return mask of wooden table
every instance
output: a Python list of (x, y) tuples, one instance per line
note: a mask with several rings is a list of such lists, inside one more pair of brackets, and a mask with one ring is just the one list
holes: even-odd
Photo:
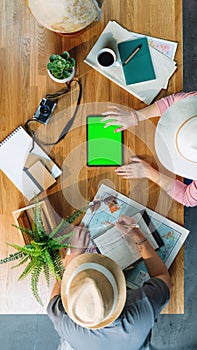
[[(150, 0), (112, 0), (104, 1), (102, 18), (76, 37), (62, 37), (41, 27), (33, 18), (26, 7), (18, 0), (19, 9), (16, 13), (17, 21), (2, 21), (2, 57), (5, 62), (6, 80), (4, 75), (2, 90), (10, 93), (2, 101), (2, 128), (0, 134), (1, 139), (8, 135), (15, 127), (22, 124), (33, 115), (42, 97), (59, 89), (59, 85), (51, 81), (46, 72), (46, 64), (51, 53), (59, 53), (65, 50), (71, 50), (71, 55), (77, 59), (77, 69), (76, 74), (80, 79), (83, 87), (82, 100), (76, 119), (71, 130), (65, 139), (55, 146), (44, 148), (63, 170), (63, 174), (55, 186), (40, 196), (41, 199), (46, 197), (59, 216), (65, 217), (71, 213), (73, 207), (78, 208), (89, 202), (95, 195), (100, 184), (104, 183), (178, 223), (183, 225), (183, 206), (173, 201), (155, 184), (144, 179), (124, 180), (115, 175), (113, 167), (99, 168), (90, 168), (86, 166), (86, 115), (91, 113), (96, 114), (104, 111), (109, 103), (140, 109), (144, 107), (143, 103), (88, 66), (83, 61), (107, 23), (112, 19), (132, 31), (179, 42), (176, 58), (178, 70), (170, 80), (167, 91), (163, 90), (157, 98), (182, 90), (182, 2), (174, 0), (162, 0), (158, 1)], [(0, 268), (0, 277), (3, 284), (0, 294), (1, 300), (0, 313), (42, 313), (46, 311), (39, 308), (32, 299), (31, 292), (27, 281), (17, 282), (20, 270), (10, 270), (10, 264)], [(17, 230), (11, 227), (13, 221), (11, 212), (27, 204), (22, 196), (2, 173), (0, 174), (1, 184), (0, 220), (1, 233), (1, 257), (6, 256), (12, 250), (6, 246), (5, 241), (21, 241)], [(125, 133), (125, 163), (129, 162), (129, 155), (135, 154), (147, 160), (154, 166), (159, 165), (154, 149), (154, 136), (157, 119), (140, 123), (138, 128), (131, 129)], [(163, 313), (179, 314), (184, 312), (184, 253), (182, 248), (170, 270), (172, 277), (172, 289), (171, 300)], [(67, 96), (60, 101), (58, 108), (66, 113), (60, 112), (47, 128), (47, 134), (55, 140), (67, 120), (72, 113), (68, 106), (74, 106), (78, 93), (76, 88), (72, 94)], [(3, 10), (6, 18), (10, 18), (9, 14), (15, 11), (11, 3)], [(42, 136), (46, 129), (40, 128), (38, 134)], [(159, 170), (168, 173), (160, 164)], [(22, 297), (24, 302), (18, 304)], [(5, 60), (9, 57), (9, 65)], [(48, 296), (48, 291), (46, 291), (46, 301)]]

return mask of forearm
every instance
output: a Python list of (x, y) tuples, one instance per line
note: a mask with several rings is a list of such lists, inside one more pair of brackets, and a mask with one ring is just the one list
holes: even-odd
[[(61, 280), (59, 280), (55, 282), (50, 298), (50, 300), (55, 296), (60, 295), (61, 289)], [(71, 253), (70, 255), (66, 255), (63, 261), (64, 268), (66, 268), (66, 267), (69, 263), (76, 255), (77, 254)]]
[(188, 207), (193, 207), (197, 205), (197, 181), (195, 180), (191, 182), (193, 183), (188, 184), (188, 185), (178, 180), (176, 180), (174, 186), (171, 191), (168, 192), (169, 195), (174, 199), (180, 203)]
[(145, 171), (145, 173), (146, 177), (157, 184), (163, 189), (167, 192), (167, 193), (172, 191), (174, 187), (175, 183), (175, 179), (172, 177), (170, 177), (161, 173), (147, 164)]
[(147, 267), (149, 273), (151, 277), (157, 277), (163, 280), (170, 289), (170, 276), (168, 271), (165, 265), (159, 256), (155, 251), (149, 242), (141, 231), (137, 228), (132, 228), (133, 225), (136, 224), (133, 218), (123, 215), (122, 215), (119, 220), (116, 224), (118, 230), (125, 234), (125, 238), (130, 245), (136, 244), (136, 246)]
[(50, 296), (50, 300), (54, 298), (53, 297), (57, 296), (57, 295), (59, 296), (60, 295), (61, 285), (61, 281), (59, 280), (57, 281), (56, 282), (54, 286)]
[(136, 112), (137, 116), (139, 121), (141, 121), (151, 118), (161, 116), (161, 113), (159, 108), (156, 103), (154, 103), (144, 108), (137, 111)]
[[(90, 235), (88, 230), (89, 229), (84, 226), (84, 224), (80, 224), (80, 225), (75, 227), (74, 229), (75, 233), (72, 238), (69, 248), (67, 249), (65, 258), (62, 261), (63, 265), (65, 269), (70, 262), (72, 260), (77, 256), (83, 253), (88, 246), (90, 239)], [(55, 295), (60, 295), (61, 289), (61, 282), (60, 280), (55, 283), (53, 290), (51, 294), (50, 301)]]
[(133, 240), (131, 244), (135, 243), (137, 248), (138, 249), (141, 256), (145, 263), (150, 276), (159, 278), (163, 280), (170, 289), (170, 276), (168, 271), (165, 265), (157, 253), (143, 234), (139, 229), (135, 228), (136, 229), (131, 229), (128, 234), (130, 239)]
[(161, 279), (168, 285), (169, 289), (171, 284), (170, 280), (170, 276), (168, 271), (165, 265), (157, 253), (152, 247), (148, 241), (146, 239), (146, 241), (138, 245), (137, 246), (140, 253), (143, 259), (149, 273), (150, 277), (156, 277)]

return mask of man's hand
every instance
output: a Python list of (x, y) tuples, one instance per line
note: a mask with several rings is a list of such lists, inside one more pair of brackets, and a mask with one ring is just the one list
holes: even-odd
[(165, 265), (159, 256), (155, 251), (143, 234), (138, 228), (134, 228), (135, 221), (131, 218), (123, 215), (116, 224), (117, 228), (123, 233), (125, 234), (125, 239), (127, 239), (128, 243), (132, 244), (132, 242), (136, 243), (136, 247), (137, 247), (145, 263), (148, 270), (150, 276), (159, 278), (163, 280), (170, 289), (171, 284), (170, 277), (169, 273)]
[[(67, 265), (73, 258), (74, 258), (78, 255), (82, 254), (88, 246), (90, 239), (90, 235), (88, 229), (89, 228), (84, 227), (84, 224), (81, 224), (81, 225), (74, 227), (74, 231), (73, 236), (70, 242), (70, 247), (71, 245), (70, 251), (70, 255), (66, 255), (66, 256), (62, 261), (65, 269)], [(50, 301), (54, 296), (60, 295), (61, 284), (61, 281), (56, 281), (50, 297)]]
[(80, 225), (75, 227), (74, 229), (74, 233), (71, 241), (70, 242), (70, 250), (73, 257), (81, 254), (85, 251), (89, 244), (90, 239), (90, 235), (88, 230), (89, 229), (85, 227), (84, 224), (80, 224)]
[(121, 231), (125, 236), (125, 239), (131, 244), (136, 243), (138, 244), (139, 242), (144, 240), (145, 238), (143, 234), (137, 226), (136, 228), (136, 224), (137, 224), (133, 218), (123, 215), (122, 215), (116, 224), (116, 226), (120, 232)]

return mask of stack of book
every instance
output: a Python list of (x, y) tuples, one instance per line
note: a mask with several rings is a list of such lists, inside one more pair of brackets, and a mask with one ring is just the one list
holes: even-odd
[[(177, 68), (174, 59), (177, 47), (177, 43), (171, 41), (163, 40), (128, 31), (116, 22), (110, 20), (84, 61), (89, 65), (130, 93), (149, 105), (162, 89), (166, 89), (170, 78)], [(98, 64), (96, 58), (98, 52), (104, 47), (109, 47), (116, 53), (118, 64), (112, 66), (106, 69), (102, 69)], [(136, 54), (125, 65), (125, 62), (138, 46), (140, 48)]]

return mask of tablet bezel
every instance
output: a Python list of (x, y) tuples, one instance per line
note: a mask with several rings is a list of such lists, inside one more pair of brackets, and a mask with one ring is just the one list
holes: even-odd
[[(100, 114), (92, 114), (86, 116), (86, 163), (88, 167), (117, 167), (123, 165), (124, 155), (124, 135), (123, 131), (119, 132), (121, 135), (121, 139), (120, 143), (121, 149), (121, 162), (116, 164), (89, 164), (88, 155), (88, 146), (89, 148), (88, 141), (88, 133), (89, 119), (97, 117), (104, 118), (104, 116)], [(115, 125), (114, 124), (114, 129), (115, 129), (119, 126)], [(103, 126), (104, 128), (104, 124), (103, 122)]]

